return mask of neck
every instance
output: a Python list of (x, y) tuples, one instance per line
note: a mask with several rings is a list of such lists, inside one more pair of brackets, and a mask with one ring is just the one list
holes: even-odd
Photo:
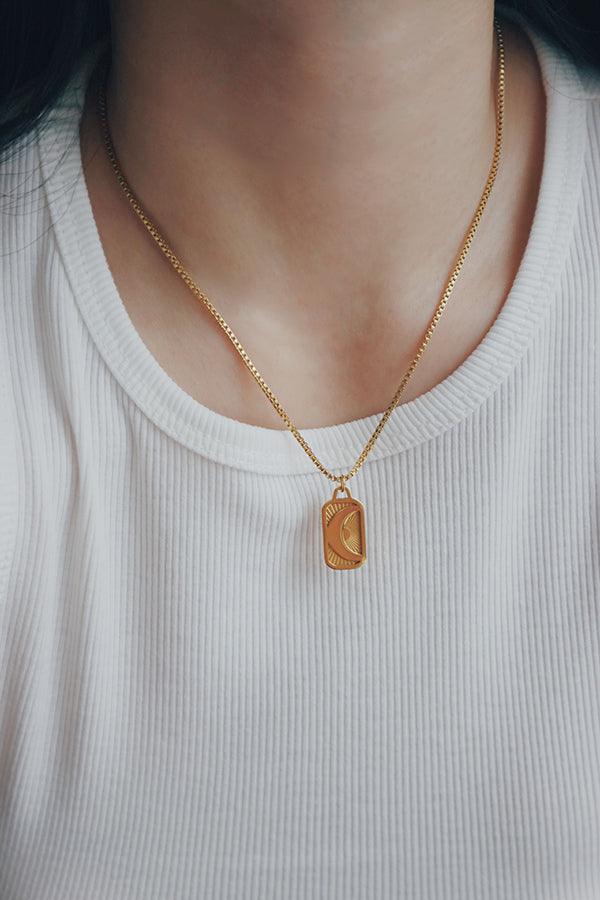
[(125, 1), (116, 7), (113, 69), (109, 85), (109, 112), (115, 141), (124, 166), (148, 208), (158, 212), (180, 250), (203, 275), (203, 284), (220, 283), (227, 272), (229, 294), (234, 295), (238, 276), (246, 297), (265, 280), (264, 256), (268, 254), (272, 278), (287, 296), (309, 295), (331, 282), (346, 299), (354, 284), (371, 309), (376, 297), (384, 298), (383, 284), (395, 280), (396, 270), (422, 283), (421, 264), (446, 269), (463, 237), (487, 176), (494, 140), (495, 69), (491, 3), (468, 0), (460, 2), (372, 2), (241, 0), (179, 0), (168, 5), (151, 0), (135, 3)]
[[(382, 411), (413, 360), (452, 269), (483, 191), (493, 155), (497, 66), (490, 0), (258, 0), (172, 0), (114, 0), (114, 53), (108, 88), (109, 120), (121, 165), (136, 194), (190, 273), (238, 335), (268, 383), (303, 428), (345, 421)], [(106, 255), (129, 315), (151, 352), (178, 385), (211, 409), (252, 424), (281, 428), (281, 422), (222, 333), (168, 265), (127, 205), (102, 148), (92, 102), (82, 122), (82, 150), (87, 184)], [(544, 145), (544, 92), (534, 52), (520, 31), (504, 23), (507, 57), (505, 137), (498, 180), (449, 306), (402, 400), (424, 393), (452, 372), (475, 348), (497, 315), (519, 265), (535, 209)]]

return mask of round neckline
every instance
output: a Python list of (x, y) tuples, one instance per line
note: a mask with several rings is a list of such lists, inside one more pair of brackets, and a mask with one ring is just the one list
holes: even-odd
[[(265, 474), (304, 474), (318, 471), (288, 430), (272, 430), (232, 420), (201, 405), (170, 378), (144, 344), (127, 313), (115, 285), (99, 237), (83, 173), (78, 132), (87, 79), (83, 73), (54, 111), (52, 125), (39, 136), (41, 160), (48, 203), (62, 259), (80, 314), (100, 355), (128, 397), (157, 427), (188, 449), (224, 465)], [(525, 354), (555, 296), (575, 212), (583, 163), (585, 104), (570, 102), (583, 91), (575, 65), (527, 28), (540, 63), (547, 99), (545, 150), (539, 196), (529, 238), (515, 281), (493, 325), (465, 361), (438, 385), (395, 410), (365, 464), (393, 455), (435, 438), (471, 415), (503, 384)], [(381, 417), (377, 415), (350, 422), (301, 432), (323, 463), (334, 472), (351, 468)]]

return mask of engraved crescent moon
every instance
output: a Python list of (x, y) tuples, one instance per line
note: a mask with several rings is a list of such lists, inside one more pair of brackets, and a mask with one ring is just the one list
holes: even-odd
[(327, 540), (332, 550), (344, 559), (354, 561), (358, 561), (362, 559), (363, 552), (359, 519), (360, 513), (358, 509), (350, 509), (345, 507), (334, 514), (327, 526)]

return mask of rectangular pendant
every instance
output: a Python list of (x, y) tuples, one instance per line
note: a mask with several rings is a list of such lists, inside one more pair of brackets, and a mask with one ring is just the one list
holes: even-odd
[(361, 567), (366, 560), (365, 544), (364, 511), (362, 504), (351, 496), (349, 490), (345, 488), (346, 496), (339, 498), (338, 494), (341, 488), (337, 487), (334, 492), (333, 498), (322, 507), (323, 540), (325, 561), (328, 567), (337, 570), (345, 570)]

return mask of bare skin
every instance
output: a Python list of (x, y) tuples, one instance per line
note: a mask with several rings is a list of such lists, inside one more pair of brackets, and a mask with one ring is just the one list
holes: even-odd
[[(487, 0), (379, 0), (375, 2), (314, 0), (172, 0), (118, 0), (115, 9), (114, 63), (109, 80), (109, 119), (123, 168), (139, 197), (194, 277), (238, 335), (269, 384), (300, 428), (321, 427), (383, 412), (417, 350), (455, 260), (486, 181), (494, 146), (497, 61), (493, 38), (493, 5)], [(200, 403), (222, 414), (255, 425), (281, 429), (282, 424), (216, 324), (183, 285), (128, 207), (103, 152), (92, 101), (81, 124), (84, 168), (100, 236), (124, 306), (143, 341), (171, 378)], [(523, 255), (535, 209), (543, 160), (546, 101), (537, 62), (529, 42), (514, 26), (504, 25), (507, 49), (506, 126), (501, 169), (476, 239), (450, 304), (404, 396), (403, 403), (431, 389), (458, 367), (481, 341), (504, 303)]]

